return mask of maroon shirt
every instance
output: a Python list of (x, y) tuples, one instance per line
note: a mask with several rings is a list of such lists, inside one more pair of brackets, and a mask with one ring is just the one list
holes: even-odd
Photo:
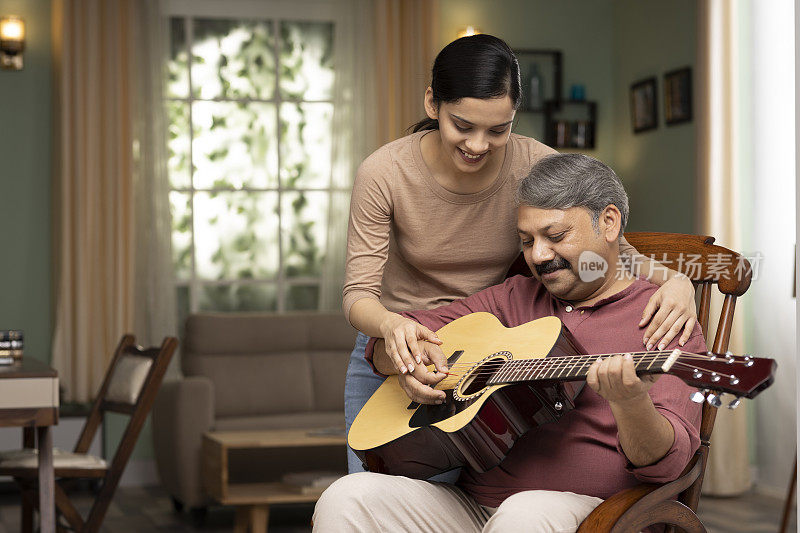
[[(575, 408), (564, 415), (559, 421), (537, 427), (521, 437), (501, 464), (483, 474), (465, 467), (458, 484), (482, 505), (496, 507), (512, 494), (528, 490), (555, 490), (606, 498), (621, 490), (643, 482), (661, 483), (677, 479), (699, 446), (700, 406), (688, 399), (693, 390), (674, 375), (662, 375), (649, 391), (655, 407), (673, 425), (675, 437), (672, 447), (662, 459), (651, 465), (636, 467), (629, 463), (620, 446), (616, 425), (608, 402), (586, 385), (578, 396)], [(573, 308), (569, 303), (555, 298), (534, 278), (515, 276), (498, 285), (492, 286), (469, 297), (432, 310), (402, 313), (434, 331), (455, 319), (470, 313), (482, 311), (493, 313), (507, 327), (513, 327), (546, 316), (557, 316), (590, 354), (643, 351), (643, 330), (638, 325), (645, 306), (658, 287), (644, 280), (637, 280), (627, 288), (593, 305)], [(683, 350), (703, 354), (707, 349), (700, 327), (696, 327)], [(367, 347), (366, 357), (371, 362), (374, 338)], [(677, 347), (677, 338), (670, 344), (669, 349)]]

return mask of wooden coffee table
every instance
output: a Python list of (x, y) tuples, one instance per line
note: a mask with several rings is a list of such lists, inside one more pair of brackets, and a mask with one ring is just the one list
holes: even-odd
[(266, 533), (270, 504), (316, 502), (322, 491), (308, 491), (295, 486), (279, 482), (245, 483), (230, 483), (228, 466), (228, 451), (234, 449), (252, 449), (345, 446), (346, 440), (343, 429), (341, 433), (313, 429), (293, 429), (287, 430), (233, 431), (208, 432), (204, 434), (202, 446), (202, 473), (203, 485), (208, 494), (221, 504), (236, 506), (235, 533), (246, 533), (249, 527), (252, 533)]

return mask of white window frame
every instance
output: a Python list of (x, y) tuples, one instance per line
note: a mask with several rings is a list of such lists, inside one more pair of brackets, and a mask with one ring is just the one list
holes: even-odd
[[(274, 98), (270, 99), (246, 99), (224, 98), (209, 100), (194, 98), (192, 88), (191, 61), (189, 61), (189, 79), (188, 96), (184, 98), (165, 96), (164, 101), (180, 101), (188, 104), (190, 181), (189, 188), (169, 188), (170, 192), (189, 193), (191, 200), (191, 276), (188, 280), (174, 278), (173, 288), (189, 287), (189, 313), (199, 313), (199, 301), (202, 287), (240, 285), (273, 285), (276, 289), (276, 313), (283, 313), (287, 311), (286, 295), (290, 287), (315, 285), (322, 291), (322, 275), (286, 278), (284, 270), (284, 256), (282, 210), (282, 193), (287, 192), (327, 192), (329, 207), (334, 193), (350, 193), (350, 188), (332, 187), (333, 180), (329, 173), (328, 187), (284, 187), (279, 173), (277, 186), (273, 188), (255, 188), (246, 186), (234, 191), (239, 192), (277, 192), (279, 209), (278, 220), (278, 245), (279, 257), (277, 278), (271, 279), (255, 278), (241, 279), (207, 280), (198, 278), (196, 269), (195, 252), (194, 196), (196, 192), (230, 192), (235, 189), (195, 189), (194, 182), (192, 145), (193, 141), (192, 102), (199, 101), (241, 102), (261, 102), (274, 104), (276, 108), (276, 132), (280, 132), (280, 107), (283, 100), (278, 89), (280, 60), (276, 49), (276, 69)], [(209, 18), (255, 20), (271, 20), (277, 40), (280, 21), (329, 22), (334, 23), (334, 37), (338, 26), (343, 22), (333, 0), (271, 0), (267, 1), (245, 0), (161, 0), (161, 14), (168, 20), (174, 18), (184, 18), (186, 26), (186, 40), (189, 54), (193, 37), (192, 18)], [(293, 103), (334, 103), (330, 100), (289, 100)], [(281, 168), (280, 142), (278, 138), (278, 172)], [(330, 221), (330, 213), (327, 214), (325, 232)], [(331, 173), (333, 170), (333, 154), (331, 154)]]

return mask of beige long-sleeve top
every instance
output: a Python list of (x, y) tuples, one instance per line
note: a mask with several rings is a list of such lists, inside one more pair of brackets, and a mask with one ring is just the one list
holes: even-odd
[(515, 134), (510, 135), (503, 165), (495, 181), (484, 190), (471, 194), (455, 194), (438, 184), (422, 158), (420, 139), (431, 131), (423, 131), (401, 138), (378, 149), (360, 165), (354, 184), (351, 200), (345, 282), (343, 292), (343, 308), (348, 319), (353, 303), (362, 298), (378, 299), (387, 309), (394, 311), (430, 309), (469, 295), (500, 282), (520, 251), (514, 195), (518, 181), (525, 176), (536, 161), (556, 151), (535, 140)]

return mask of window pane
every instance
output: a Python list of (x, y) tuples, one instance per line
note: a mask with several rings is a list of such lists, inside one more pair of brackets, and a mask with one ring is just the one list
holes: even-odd
[(215, 193), (197, 192), (195, 196), (195, 242), (197, 278), (217, 280), (228, 279), (276, 278), (279, 262), (278, 238), (277, 192), (262, 192), (256, 193), (234, 192)]
[(313, 285), (292, 285), (287, 288), (285, 305), (287, 310), (291, 311), (300, 310), (317, 310), (319, 306), (319, 286), (315, 284)]
[(287, 277), (312, 276), (319, 276), (325, 250), (329, 192), (285, 192), (282, 196), (282, 204), (281, 208), (284, 263), (284, 272)]
[(166, 103), (169, 122), (167, 143), (169, 152), (168, 169), (170, 183), (173, 188), (181, 188), (188, 189), (191, 184), (191, 178), (189, 161), (190, 153), (189, 104), (181, 101), (172, 100)]
[(168, 74), (167, 81), (166, 93), (168, 97), (183, 98), (188, 97), (189, 91), (189, 81), (188, 58), (185, 30), (185, 20), (182, 18), (170, 18), (170, 57), (167, 69)]
[(243, 21), (216, 19), (195, 19), (192, 52), (192, 79), (193, 95), (202, 99), (225, 98), (247, 98), (270, 99), (274, 96), (275, 78), (275, 61), (273, 24), (269, 21)]
[(280, 22), (281, 37), (280, 52), (280, 83), (281, 97), (287, 99), (318, 100), (331, 100), (334, 76), (332, 61), (333, 43), (333, 24), (324, 22)]
[(177, 324), (178, 330), (182, 332), (184, 330), (185, 322), (190, 313), (190, 290), (188, 286), (176, 286), (176, 297), (178, 320)]
[(204, 286), (200, 288), (199, 307), (200, 311), (220, 311), (227, 312), (250, 311), (277, 311), (277, 303), (276, 286), (272, 284), (235, 284), (215, 286)]
[(172, 191), (169, 196), (171, 209), (172, 229), (172, 252), (175, 277), (180, 280), (191, 280), (192, 264), (191, 248), (192, 244), (191, 194)]
[(329, 186), (331, 167), (331, 146), (333, 105), (328, 103), (305, 103), (301, 104), (285, 103), (280, 106), (281, 134), (281, 178), (283, 186), (289, 188), (325, 188)]
[(193, 107), (194, 138), (192, 155), (195, 167), (194, 184), (196, 189), (223, 188), (277, 188), (276, 108), (274, 104), (260, 103), (206, 102), (194, 102)]

